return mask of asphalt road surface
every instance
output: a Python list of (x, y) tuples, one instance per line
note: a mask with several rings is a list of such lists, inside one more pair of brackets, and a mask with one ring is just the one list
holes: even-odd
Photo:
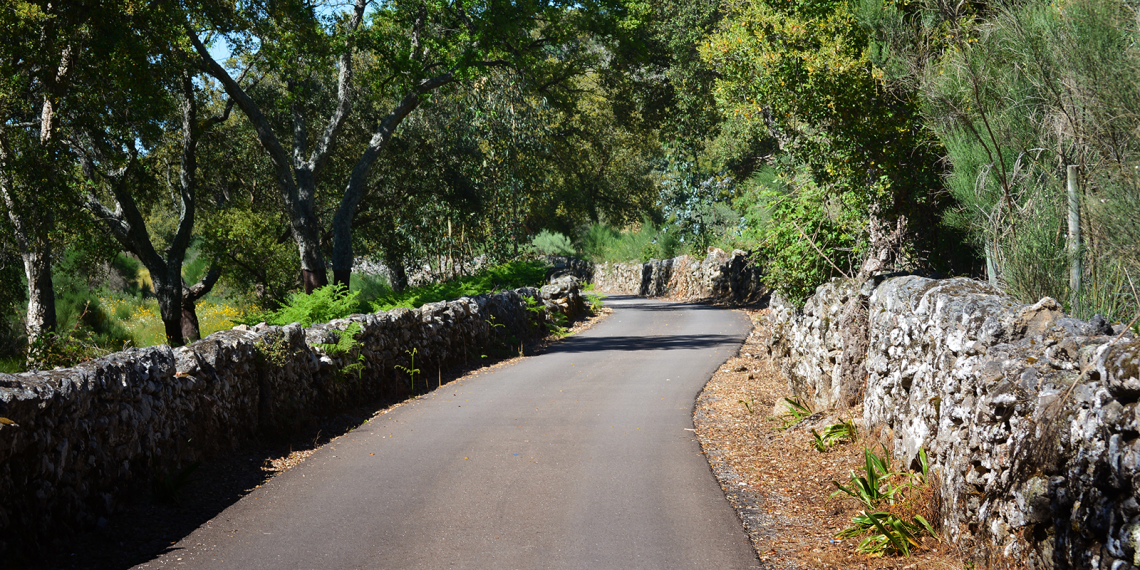
[(715, 480), (694, 436), (691, 415), (696, 396), (718, 366), (737, 351), (748, 331), (748, 319), (736, 311), (628, 297), (607, 298), (615, 313), (588, 331), (565, 339), (546, 352), (444, 387), (379, 416), (325, 446), (299, 466), (272, 479), (192, 533), (163, 556), (138, 568), (285, 569), (325, 570), (362, 568), (481, 569), (740, 569), (760, 566), (742, 526)]

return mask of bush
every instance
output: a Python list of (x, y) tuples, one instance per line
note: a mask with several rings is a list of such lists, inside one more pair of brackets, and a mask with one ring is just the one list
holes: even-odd
[[(991, 276), (1023, 302), (1034, 302), (1046, 294), (1068, 304), (1067, 311), (1085, 319), (1100, 311), (1112, 320), (1128, 321), (1135, 313), (1135, 296), (1128, 278), (1138, 270), (1140, 227), (1135, 214), (1140, 201), (1140, 174), (1134, 166), (1140, 157), (1140, 141), (1134, 136), (1140, 121), (1140, 69), (1135, 41), (1137, 6), (1117, 0), (1091, 0), (1075, 3), (970, 1), (954, 5), (925, 0), (904, 5), (867, 3), (867, 22), (882, 41), (879, 64), (920, 91), (927, 125), (945, 147), (950, 170), (946, 186), (961, 205), (947, 220), (966, 232), (979, 251), (985, 251)], [(1066, 166), (1080, 165), (1080, 204), (1084, 236), (1082, 291), (1069, 291), (1066, 243)]]
[(371, 307), (376, 311), (381, 311), (399, 307), (415, 308), (427, 303), (449, 300), (464, 296), (471, 296), (503, 290), (529, 286), (542, 286), (546, 276), (546, 265), (536, 261), (518, 261), (486, 269), (473, 276), (459, 278), (449, 281), (408, 289), (399, 293), (393, 293), (377, 300)]
[[(84, 258), (84, 254), (73, 250), (63, 255), (59, 264), (53, 267), (53, 283), (55, 290), (57, 329), (61, 337), (60, 342), (66, 343), (66, 338), (81, 339), (83, 343), (91, 344), (111, 350), (118, 350), (135, 340), (114, 316), (113, 312), (105, 310), (95, 288), (103, 276), (95, 277), (101, 271), (94, 267), (92, 261)], [(70, 351), (76, 355), (83, 351)]]
[(371, 303), (392, 293), (392, 289), (388, 280), (382, 275), (374, 274), (352, 273), (349, 290), (358, 293), (358, 302), (361, 308), (366, 310), (371, 304)]
[(533, 238), (532, 245), (541, 253), (545, 255), (574, 256), (575, 252), (570, 240), (564, 235), (560, 233), (543, 230)]
[(333, 284), (316, 289), (310, 295), (300, 291), (292, 293), (284, 305), (276, 311), (265, 313), (254, 313), (246, 318), (233, 321), (248, 324), (256, 324), (263, 321), (271, 325), (282, 326), (296, 322), (306, 327), (316, 324), (346, 317), (357, 312), (359, 308), (358, 291), (347, 291), (342, 284)]
[(676, 236), (661, 229), (649, 220), (645, 220), (639, 227), (630, 230), (620, 231), (607, 225), (596, 223), (586, 228), (581, 237), (583, 256), (594, 262), (626, 262), (635, 261), (646, 262), (652, 259), (666, 259), (676, 256), (681, 245)]
[(801, 305), (819, 285), (841, 272), (850, 274), (867, 244), (864, 219), (868, 214), (868, 194), (874, 196), (874, 192), (830, 192), (814, 183), (810, 175), (801, 171), (798, 177), (777, 176), (772, 170), (765, 169), (752, 178), (752, 186), (741, 200), (748, 225), (745, 235), (755, 243), (757, 262), (763, 266), (766, 280), (776, 291), (793, 303)]

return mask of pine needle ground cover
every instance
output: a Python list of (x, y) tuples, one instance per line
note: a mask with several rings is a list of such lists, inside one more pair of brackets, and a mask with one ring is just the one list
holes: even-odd
[(912, 550), (909, 556), (869, 556), (855, 552), (863, 538), (837, 538), (866, 507), (846, 495), (835, 496), (835, 482), (847, 485), (853, 472), (862, 472), (866, 462), (864, 447), (873, 445), (882, 454), (873, 435), (860, 430), (854, 442), (838, 437), (821, 453), (810, 430), (814, 428), (822, 435), (828, 427), (850, 417), (861, 418), (861, 410), (819, 415), (817, 420), (786, 427), (784, 398), (790, 396), (783, 378), (765, 354), (759, 312), (750, 312), (754, 329), (737, 356), (729, 359), (715, 374), (699, 397), (693, 415), (697, 437), (726, 495), (741, 516), (764, 569), (909, 569), (956, 570), (972, 567), (954, 555), (952, 548), (928, 536), (919, 538), (920, 547)]

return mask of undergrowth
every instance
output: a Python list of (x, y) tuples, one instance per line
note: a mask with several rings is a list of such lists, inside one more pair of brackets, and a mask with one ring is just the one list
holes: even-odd
[(316, 346), (330, 356), (340, 357), (346, 360), (347, 364), (342, 364), (336, 371), (337, 380), (343, 380), (347, 375), (354, 374), (359, 379), (364, 369), (365, 363), (364, 353), (358, 353), (356, 358), (347, 363), (352, 352), (361, 346), (361, 342), (356, 338), (363, 328), (360, 322), (351, 322), (344, 331), (337, 332), (334, 343), (317, 344)]
[(279, 309), (275, 311), (253, 313), (245, 317), (234, 321), (250, 325), (262, 322), (272, 325), (283, 326), (296, 322), (305, 327), (346, 317), (358, 311), (359, 305), (357, 299), (360, 291), (348, 291), (343, 284), (332, 284), (316, 289), (310, 295), (299, 291), (291, 294), (287, 302)]
[(928, 518), (932, 518), (931, 507), (932, 490), (928, 483), (928, 459), (924, 448), (919, 451), (920, 472), (893, 471), (886, 449), (881, 457), (869, 448), (864, 448), (864, 468), (860, 473), (852, 472), (846, 485), (832, 482), (837, 488), (832, 497), (844, 494), (856, 499), (864, 509), (852, 519), (851, 525), (838, 533), (836, 538), (862, 538), (854, 550), (859, 553), (874, 556), (908, 556), (920, 547), (922, 536), (938, 537)]
[(401, 307), (413, 309), (428, 303), (449, 300), (464, 296), (474, 296), (487, 293), (530, 286), (541, 286), (545, 280), (547, 267), (540, 261), (516, 261), (486, 269), (473, 276), (462, 277), (454, 280), (407, 289), (398, 293), (391, 293), (376, 300), (371, 306), (373, 311), (383, 311)]

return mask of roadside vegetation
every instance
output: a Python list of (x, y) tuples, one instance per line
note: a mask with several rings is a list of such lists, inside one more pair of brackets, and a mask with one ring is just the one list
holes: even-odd
[(171, 5), (112, 1), (95, 6), (23, 0), (0, 7), (0, 69), (0, 310), (0, 370), (52, 366), (131, 346), (186, 343), (234, 323), (283, 315), (319, 291), (339, 291), (325, 301), (352, 312), (413, 305), (514, 284), (535, 284), (525, 263), (540, 254), (570, 255), (601, 262), (705, 255), (710, 247), (747, 250), (774, 290), (797, 304), (830, 278), (893, 270), (983, 278), (1028, 303), (1052, 295), (1078, 316), (1132, 322), (1138, 313), (1140, 165), (1140, 60), (1136, 6), (1116, 0), (962, 2), (853, 0), (790, 3), (771, 0), (518, 2), (507, 5), (426, 1), (239, 3), (198, 0)]

